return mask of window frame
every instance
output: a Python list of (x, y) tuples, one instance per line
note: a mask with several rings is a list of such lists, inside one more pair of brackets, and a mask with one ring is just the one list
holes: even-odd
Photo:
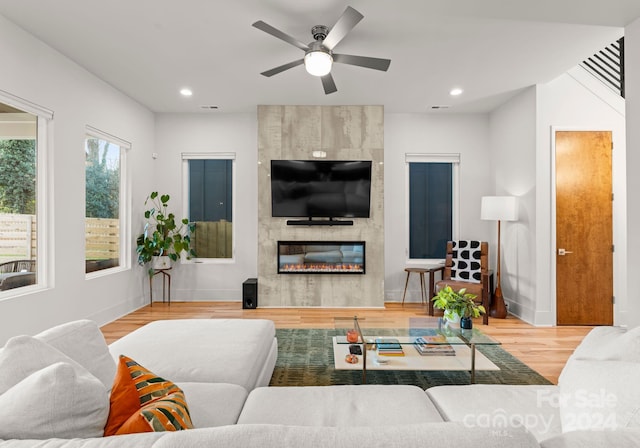
[[(85, 126), (85, 137), (83, 141), (85, 149), (87, 138), (96, 138), (104, 140), (117, 145), (120, 147), (120, 187), (119, 192), (120, 196), (119, 213), (120, 238), (119, 245), (120, 254), (118, 266), (113, 267), (91, 272), (84, 274), (87, 280), (124, 271), (131, 269), (131, 256), (132, 252), (131, 231), (131, 221), (130, 217), (131, 207), (131, 191), (129, 177), (129, 171), (127, 168), (128, 153), (132, 145), (130, 142), (89, 125)], [(83, 175), (84, 183), (85, 187), (84, 192), (84, 198), (85, 218), (86, 220), (86, 169)], [(85, 231), (85, 240), (84, 251), (86, 264), (86, 228)]]
[(458, 238), (460, 225), (459, 221), (460, 187), (460, 153), (441, 154), (433, 153), (405, 153), (405, 220), (406, 224), (405, 241), (405, 256), (407, 265), (413, 265), (436, 264), (445, 260), (444, 258), (436, 259), (410, 258), (410, 172), (410, 163), (450, 163), (452, 167), (452, 237), (454, 240)]
[(53, 287), (53, 276), (54, 242), (52, 236), (53, 209), (52, 160), (49, 153), (52, 146), (52, 141), (54, 117), (54, 112), (48, 109), (0, 89), (0, 102), (30, 114), (36, 116), (36, 251), (37, 255), (36, 272), (36, 283), (0, 292), (0, 301), (47, 289)]
[(235, 152), (184, 152), (181, 154), (182, 164), (182, 216), (190, 217), (189, 210), (189, 160), (231, 160), (232, 164), (232, 203), (231, 208), (232, 212), (232, 256), (228, 258), (208, 258), (194, 257), (189, 260), (184, 253), (181, 257), (181, 263), (188, 264), (198, 263), (203, 264), (236, 264), (236, 192), (237, 178), (236, 173), (237, 165)]

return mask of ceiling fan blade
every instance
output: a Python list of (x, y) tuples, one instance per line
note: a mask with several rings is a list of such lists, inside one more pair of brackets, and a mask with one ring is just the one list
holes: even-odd
[(303, 64), (304, 63), (304, 59), (300, 59), (274, 68), (261, 73), (263, 76), (270, 77), (274, 75), (282, 72), (289, 69)]
[(378, 58), (360, 56), (341, 54), (333, 54), (333, 62), (346, 64), (384, 71), (386, 71), (389, 67), (391, 60)]
[(337, 91), (337, 88), (335, 83), (331, 74), (330, 73), (326, 75), (321, 77), (322, 82), (324, 90), (326, 95), (333, 93)]
[(308, 51), (310, 49), (309, 46), (299, 41), (293, 37), (285, 33), (262, 21), (258, 21), (254, 23), (253, 22), (252, 26), (263, 31), (292, 45), (304, 51)]
[(336, 23), (331, 29), (329, 33), (323, 41), (323, 45), (331, 51), (355, 26), (364, 16), (352, 7), (348, 6)]

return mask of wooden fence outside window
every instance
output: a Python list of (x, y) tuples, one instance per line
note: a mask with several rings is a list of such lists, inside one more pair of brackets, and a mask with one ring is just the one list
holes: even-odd
[[(22, 260), (37, 259), (37, 228), (35, 215), (13, 214), (0, 213), (0, 262), (16, 260)], [(85, 256), (87, 260), (119, 259), (120, 253), (120, 231), (118, 219), (86, 218), (85, 230), (86, 234)]]

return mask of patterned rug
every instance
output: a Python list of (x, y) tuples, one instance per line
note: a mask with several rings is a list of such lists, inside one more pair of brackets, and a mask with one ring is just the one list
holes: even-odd
[[(362, 384), (362, 371), (351, 371), (335, 370), (332, 346), (332, 337), (338, 334), (338, 330), (328, 329), (278, 329), (276, 333), (278, 340), (278, 358), (270, 385), (275, 386), (345, 385), (354, 384)], [(476, 371), (476, 383), (485, 384), (551, 384), (549, 381), (498, 346), (478, 347), (483, 354), (499, 367), (500, 371)], [(470, 372), (460, 371), (367, 371), (367, 384), (399, 384), (416, 385), (424, 389), (439, 385), (458, 385), (470, 383)]]

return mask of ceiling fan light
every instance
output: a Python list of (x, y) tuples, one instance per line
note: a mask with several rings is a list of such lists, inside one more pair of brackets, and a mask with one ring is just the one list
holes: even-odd
[(330, 53), (320, 50), (313, 51), (310, 51), (305, 54), (304, 61), (306, 70), (310, 75), (321, 77), (330, 73), (332, 66), (333, 59)]

